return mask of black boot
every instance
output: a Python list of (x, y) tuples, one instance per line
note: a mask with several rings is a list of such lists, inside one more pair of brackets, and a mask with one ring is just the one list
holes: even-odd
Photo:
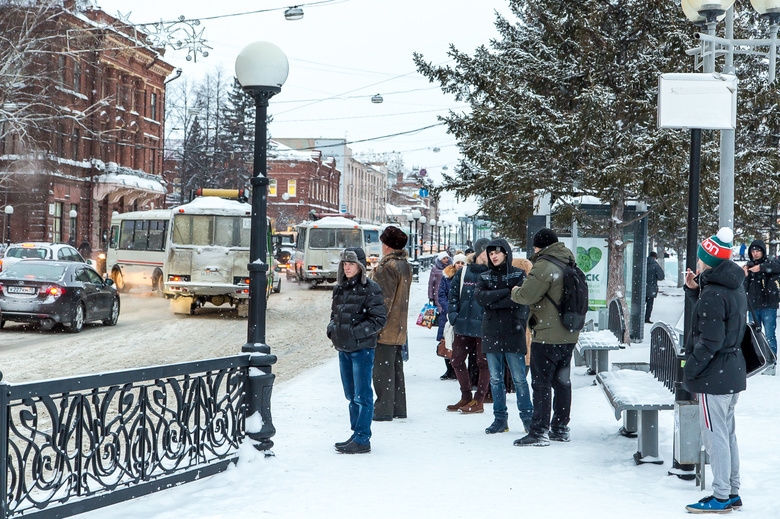
[(445, 359), (446, 371), (440, 378), (440, 380), (451, 380), (456, 379), (456, 376), (453, 368), (452, 367), (450, 359)]

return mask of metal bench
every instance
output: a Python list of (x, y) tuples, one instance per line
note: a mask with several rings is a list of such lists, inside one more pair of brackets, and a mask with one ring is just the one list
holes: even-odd
[(638, 438), (638, 450), (633, 456), (636, 464), (649, 463), (662, 464), (663, 460), (659, 457), (658, 436), (658, 411), (674, 409), (675, 398), (674, 391), (680, 375), (678, 368), (682, 352), (675, 333), (666, 323), (658, 322), (651, 328), (650, 363), (614, 363), (612, 371), (605, 371), (597, 373), (596, 382), (601, 385), (605, 395), (615, 411), (616, 419), (620, 420), (623, 415), (624, 423), (620, 430), (621, 435)]
[(617, 339), (607, 330), (596, 332), (592, 331), (580, 333), (578, 341), (575, 347), (576, 351), (584, 360), (584, 364), (588, 367), (587, 372), (590, 376), (601, 372), (609, 370), (609, 351), (619, 349), (623, 347)]

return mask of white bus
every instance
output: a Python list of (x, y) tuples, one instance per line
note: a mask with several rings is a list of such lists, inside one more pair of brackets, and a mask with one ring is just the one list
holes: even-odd
[(301, 281), (316, 283), (331, 282), (336, 282), (340, 254), (343, 249), (349, 247), (364, 247), (363, 230), (357, 222), (343, 217), (326, 217), (312, 222), (303, 222), (295, 228), (298, 233), (294, 258), (294, 267), (297, 279)]
[[(136, 286), (150, 287), (171, 300), (171, 309), (176, 313), (188, 314), (207, 302), (219, 306), (227, 303), (238, 308), (239, 315), (246, 316), (248, 309), (248, 272), (251, 220), (251, 206), (244, 202), (211, 196), (196, 197), (192, 202), (171, 209), (134, 212), (114, 215), (111, 224), (111, 233), (106, 261), (107, 272), (121, 292)], [(268, 273), (268, 292), (280, 290), (281, 276), (275, 278), (272, 267)], [(272, 265), (270, 231), (269, 226), (267, 262)]]
[(378, 262), (382, 255), (382, 248), (379, 238), (384, 229), (385, 226), (372, 224), (361, 224), (360, 227), (363, 232), (363, 247), (365, 254), (366, 252), (368, 269), (371, 270)]

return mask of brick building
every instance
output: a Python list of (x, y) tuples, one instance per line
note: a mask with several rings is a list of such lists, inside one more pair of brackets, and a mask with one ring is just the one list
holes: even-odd
[(304, 151), (296, 151), (273, 140), (271, 140), (267, 163), (270, 182), (268, 197), (268, 214), (276, 223), (275, 227), (277, 231), (282, 231), (308, 219), (311, 212), (320, 213), (337, 213), (339, 209), (339, 186), (341, 179), (341, 174), (336, 165), (334, 157), (324, 156), (320, 150)]
[[(71, 2), (65, 2), (65, 9), (52, 20), (57, 37), (48, 39), (47, 63), (34, 65), (46, 68), (42, 84), (31, 85), (26, 94), (36, 94), (33, 89), (53, 97), (51, 105), (60, 107), (61, 115), (54, 114), (44, 123), (28, 129), (30, 139), (21, 139), (12, 133), (0, 132), (0, 173), (6, 177), (0, 189), (0, 204), (13, 206), (14, 211), (10, 225), (11, 241), (33, 240), (48, 241), (88, 240), (93, 249), (101, 248), (113, 211), (123, 212), (162, 206), (166, 189), (161, 175), (162, 163), (165, 79), (175, 68), (161, 60), (163, 50), (150, 48), (144, 36), (98, 8), (79, 9)], [(76, 211), (75, 219), (69, 216), (72, 210)]]

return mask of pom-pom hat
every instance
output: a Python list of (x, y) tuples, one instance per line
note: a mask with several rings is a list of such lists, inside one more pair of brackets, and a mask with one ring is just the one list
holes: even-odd
[(727, 227), (722, 227), (717, 234), (706, 239), (700, 244), (697, 253), (697, 257), (708, 266), (715, 267), (721, 263), (731, 258), (732, 252), (733, 231)]

